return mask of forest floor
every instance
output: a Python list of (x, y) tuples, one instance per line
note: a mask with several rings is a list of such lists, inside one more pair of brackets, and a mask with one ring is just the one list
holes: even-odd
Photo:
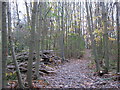
[(89, 65), (91, 61), (90, 59), (91, 55), (91, 51), (89, 50), (85, 50), (85, 54), (84, 54), (83, 58), (79, 59), (74, 59), (68, 60), (71, 62), (66, 62), (65, 64), (59, 65), (56, 71), (56, 74), (52, 75), (47, 75), (42, 77), (45, 79), (49, 82), (49, 85), (45, 86), (47, 88), (120, 88), (120, 82), (110, 79), (108, 78), (110, 77), (105, 78), (107, 77), (101, 77), (92, 75), (94, 74), (94, 71), (87, 66)]

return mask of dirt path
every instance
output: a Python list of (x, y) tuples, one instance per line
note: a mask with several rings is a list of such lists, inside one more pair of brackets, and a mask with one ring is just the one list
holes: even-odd
[(90, 63), (89, 57), (91, 56), (90, 51), (91, 50), (86, 50), (85, 53), (84, 57), (82, 59), (74, 60), (70, 60), (70, 62), (60, 66), (59, 67), (57, 70), (56, 74), (51, 76), (47, 76), (43, 77), (51, 84), (46, 87), (59, 88), (91, 88), (106, 87), (104, 88), (113, 87), (117, 87), (114, 85), (111, 85), (114, 84), (113, 82), (111, 83), (111, 81), (102, 81), (100, 77), (97, 77), (93, 76), (93, 75), (92, 71), (88, 68), (88, 64)]

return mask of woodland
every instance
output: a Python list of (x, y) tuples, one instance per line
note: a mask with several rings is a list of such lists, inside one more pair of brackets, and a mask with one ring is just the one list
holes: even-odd
[(38, 88), (82, 88), (86, 89), (95, 88), (113, 88), (119, 90), (120, 86), (120, 1), (115, 0), (111, 0), (110, 2), (105, 1), (101, 2), (97, 0), (90, 1), (90, 0), (66, 1), (60, 1), (48, 2), (36, 0), (30, 1), (24, 0), (18, 1), (20, 0), (9, 0), (6, 2), (0, 1), (0, 55), (1, 53), (0, 60), (0, 89), (4, 89), (8, 88), (13, 89)]

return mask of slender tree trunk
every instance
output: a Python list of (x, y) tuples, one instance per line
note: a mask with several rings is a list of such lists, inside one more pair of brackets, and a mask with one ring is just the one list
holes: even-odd
[[(114, 5), (112, 8), (112, 27), (114, 27)], [(110, 36), (112, 37), (113, 33), (112, 31)], [(114, 28), (113, 29), (114, 31)]]
[(16, 31), (17, 32), (16, 35), (17, 33), (16, 38), (15, 46), (16, 46), (18, 47), (15, 48), (18, 48), (14, 51), (18, 53), (20, 49), (20, 47), (21, 46), (17, 46), (17, 42), (18, 44), (20, 39), (19, 33), (20, 31), (19, 32), (20, 28), (19, 25), (20, 27), (20, 22), (19, 13), (17, 1), (16, 2), (16, 10), (17, 18)]
[(109, 58), (108, 45), (108, 34), (107, 30), (108, 32), (107, 27), (107, 12), (103, 1), (102, 4), (102, 17), (104, 29), (104, 37), (103, 35), (104, 43), (104, 50), (105, 56), (104, 54), (105, 60), (105, 66), (106, 74), (108, 72), (109, 68)]
[[(27, 15), (27, 28), (26, 28), (28, 31), (29, 33), (31, 28), (30, 22), (31, 23), (30, 15), (28, 14), (30, 14), (28, 6), (27, 1), (25, 0), (26, 11)], [(29, 47), (29, 40), (31, 39), (28, 39), (27, 44), (28, 42), (27, 46)], [(30, 38), (30, 35), (29, 36)]]
[[(91, 27), (92, 33), (94, 31), (94, 27), (93, 20), (92, 9), (92, 5), (89, 5), (90, 13), (91, 23)], [(98, 58), (97, 51), (96, 43), (94, 39), (94, 44), (96, 44), (94, 46), (96, 54), (97, 59)], [(92, 37), (94, 38), (94, 36)]]
[(96, 48), (94, 47), (96, 47), (93, 34), (92, 35), (92, 30), (90, 22), (90, 16), (88, 10), (88, 2), (86, 2), (86, 10), (87, 14), (88, 26), (91, 40), (92, 44), (93, 53), (95, 58), (96, 67), (96, 71), (99, 71), (100, 70), (99, 63), (97, 55)]
[(120, 3), (118, 2), (116, 2), (117, 13), (115, 14), (117, 14), (116, 17), (117, 24), (116, 22), (117, 26), (117, 39), (118, 51), (117, 64), (117, 72), (120, 72), (120, 24), (119, 19), (120, 21), (120, 4), (119, 6)]
[(2, 88), (6, 88), (6, 75), (5, 77), (6, 73), (5, 75), (6, 71), (6, 64), (8, 52), (7, 49), (7, 28), (6, 24), (7, 26), (6, 21), (6, 8), (7, 10), (6, 6), (6, 2), (2, 2)]
[[(43, 51), (46, 47), (45, 46), (45, 41), (46, 35), (45, 37), (46, 33), (46, 18), (47, 17), (43, 18), (42, 28), (42, 32), (41, 43), (41, 47), (42, 53)], [(43, 4), (42, 10), (43, 9), (44, 10), (43, 13), (44, 16), (46, 14), (45, 10), (46, 12), (46, 2), (41, 3)]]
[[(60, 24), (61, 26), (60, 19), (60, 2), (58, 2), (58, 9), (57, 13), (58, 17), (57, 20), (58, 30), (57, 28), (59, 34), (60, 32)], [(57, 42), (59, 47), (58, 47), (60, 50), (60, 36), (58, 36), (58, 42)], [(60, 56), (62, 54), (57, 54)]]
[(30, 19), (29, 10), (26, 0), (25, 3), (26, 8), (27, 16), (28, 28), (30, 25)]
[(8, 9), (7, 7), (8, 13), (8, 27), (9, 37), (9, 41), (12, 55), (14, 64), (16, 69), (17, 76), (20, 89), (21, 88), (25, 87), (24, 86), (22, 82), (22, 79), (21, 74), (19, 69), (18, 64), (16, 60), (16, 55), (15, 54), (13, 42), (12, 38), (11, 29), (11, 10), (8, 2)]
[(36, 41), (37, 41), (36, 45), (37, 43), (36, 48), (37, 55), (36, 58), (36, 67), (35, 65), (37, 79), (39, 79), (39, 71), (40, 57), (40, 34), (42, 30), (41, 29), (41, 25), (42, 27), (41, 22), (42, 24), (41, 13), (41, 2), (39, 3), (40, 7), (39, 5), (38, 10), (39, 10), (37, 14), (38, 16), (37, 20), (36, 18), (37, 26), (36, 24), (37, 30), (37, 38)]
[(33, 60), (34, 54), (33, 56), (34, 52), (35, 43), (34, 45), (35, 42), (34, 40), (35, 38), (35, 23), (36, 11), (37, 7), (35, 6), (37, 6), (37, 2), (34, 2), (33, 5), (32, 15), (32, 19), (30, 20), (32, 20), (31, 24), (31, 28), (30, 35), (31, 36), (29, 48), (29, 59), (28, 66), (27, 79), (29, 87), (32, 87), (32, 65), (33, 67), (32, 63), (33, 65)]
[[(66, 37), (65, 35), (66, 39), (65, 41), (66, 43), (65, 49), (66, 53), (65, 51), (65, 55), (68, 59), (68, 36), (67, 38), (68, 34), (68, 18), (69, 16), (68, 15), (69, 11), (68, 13), (68, 9), (69, 8), (65, 8), (66, 16)], [(68, 7), (69, 6), (69, 2), (68, 5), (66, 2), (66, 6)]]
[(61, 27), (62, 30), (61, 41), (61, 53), (62, 61), (66, 60), (65, 59), (64, 52), (64, 20), (63, 22), (64, 16), (64, 7), (63, 9), (64, 5), (64, 2), (62, 2), (62, 15), (61, 19), (62, 17), (61, 24), (62, 29)]
[[(0, 47), (0, 85), (0, 90), (2, 89), (2, 47)], [(1, 21), (2, 17), (2, 1), (0, 1), (0, 32), (1, 34), (2, 26), (2, 19)], [(2, 38), (0, 38), (0, 42), (2, 42)], [(2, 43), (0, 43), (0, 46), (1, 46)], [(1, 36), (0, 35), (0, 37), (1, 37)]]

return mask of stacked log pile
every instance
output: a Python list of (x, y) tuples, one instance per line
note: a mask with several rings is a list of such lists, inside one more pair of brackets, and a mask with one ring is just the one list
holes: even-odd
[[(39, 67), (39, 74), (42, 75), (51, 74), (55, 73), (55, 68), (52, 66), (56, 66), (60, 64), (61, 64), (62, 59), (54, 54), (53, 50), (44, 50), (42, 54), (41, 55), (41, 50), (40, 53), (40, 57), (39, 64), (40, 62)], [(27, 66), (29, 59), (28, 61), (29, 57), (29, 53), (27, 52), (22, 52), (24, 53), (20, 53), (16, 55), (17, 60), (19, 69), (21, 70), (19, 71), (23, 74), (26, 74), (27, 72)], [(7, 73), (12, 72), (12, 73), (15, 72), (15, 67), (12, 61), (11, 63), (7, 64)], [(33, 76), (35, 72), (36, 57), (36, 53), (34, 53), (33, 63), (33, 67), (32, 72), (33, 70)]]

